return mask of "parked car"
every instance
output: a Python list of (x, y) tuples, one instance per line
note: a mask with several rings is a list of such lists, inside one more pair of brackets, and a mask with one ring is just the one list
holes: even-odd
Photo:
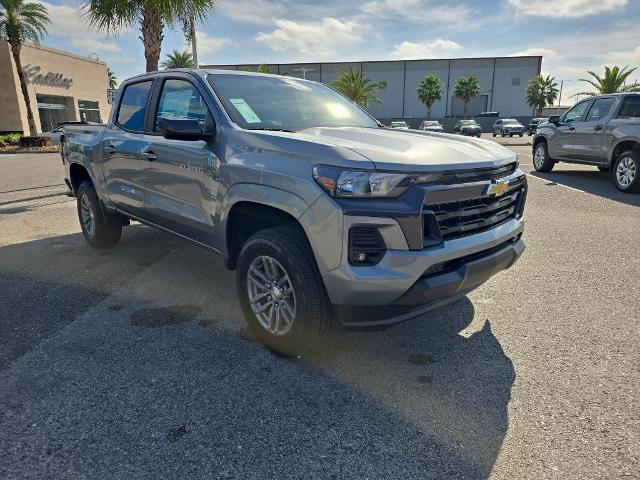
[(241, 309), (256, 338), (282, 355), (302, 355), (324, 341), (335, 326), (381, 328), (415, 317), (468, 293), (498, 272), (510, 267), (523, 252), (523, 212), (528, 184), (513, 152), (493, 143), (387, 129), (352, 102), (321, 83), (273, 75), (217, 70), (166, 70), (136, 76), (121, 83), (107, 126), (65, 126), (65, 180), (76, 199), (81, 230), (90, 246), (101, 248), (116, 245), (123, 229), (132, 219), (188, 240), (223, 257), (227, 268), (237, 271), (237, 289)]
[(615, 186), (622, 192), (640, 192), (640, 94), (630, 93), (628, 94), (614, 94), (592, 97), (579, 102), (563, 115), (550, 117), (549, 122), (540, 125), (533, 140), (533, 163), (535, 170), (549, 173), (557, 162), (581, 163), (595, 166), (603, 172), (611, 172)]
[(391, 128), (394, 129), (398, 129), (407, 130), (410, 128), (409, 127), (405, 121), (392, 121), (390, 125)]
[(481, 137), (482, 129), (480, 125), (474, 120), (458, 120), (454, 126), (453, 133), (468, 136), (475, 136), (479, 138)]
[(63, 126), (60, 126), (49, 132), (44, 132), (39, 135), (41, 137), (45, 138), (49, 138), (52, 144), (59, 144), (61, 139), (61, 135), (63, 135)]
[(505, 119), (500, 119), (495, 122), (492, 131), (493, 137), (499, 134), (503, 137), (508, 136), (519, 135), (521, 138), (524, 134), (525, 128), (518, 120), (514, 119), (507, 118)]
[(539, 124), (543, 123), (548, 121), (548, 118), (533, 118), (530, 122), (528, 126), (527, 131), (528, 135), (530, 136), (534, 135)]
[(438, 121), (432, 121), (426, 120), (428, 121), (422, 121), (419, 127), (419, 130), (435, 132), (440, 132), (440, 133), (444, 131), (442, 124)]
[(489, 112), (482, 112), (477, 116), (482, 117), (499, 117), (499, 112), (495, 111), (491, 111)]

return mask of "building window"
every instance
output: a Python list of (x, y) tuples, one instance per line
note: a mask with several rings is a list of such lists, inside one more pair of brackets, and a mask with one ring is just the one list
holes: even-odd
[(97, 102), (85, 100), (78, 100), (80, 120), (86, 122), (90, 122), (101, 123), (101, 120), (99, 108), (99, 103)]
[(36, 100), (39, 113), (41, 132), (49, 132), (56, 128), (61, 124), (70, 120), (68, 105), (73, 105), (72, 98), (66, 97), (43, 95), (36, 95)]

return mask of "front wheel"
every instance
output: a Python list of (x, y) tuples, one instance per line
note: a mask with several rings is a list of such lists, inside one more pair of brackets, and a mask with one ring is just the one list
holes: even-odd
[(497, 136), (495, 130), (492, 132), (493, 137), (496, 137)]
[(533, 165), (535, 170), (539, 172), (547, 172), (551, 171), (554, 165), (553, 160), (549, 157), (548, 150), (546, 142), (542, 141), (536, 145), (534, 150), (533, 161)]
[(520, 132), (519, 137), (523, 137), (523, 133), (521, 133)]
[(312, 251), (303, 232), (294, 227), (275, 227), (257, 232), (244, 245), (238, 259), (237, 286), (242, 311), (250, 328), (259, 341), (271, 350), (284, 356), (301, 356), (320, 346), (330, 336), (334, 323), (331, 312), (331, 306)]
[(613, 172), (613, 177), (616, 188), (621, 191), (627, 193), (640, 192), (640, 155), (634, 151), (629, 150), (619, 155), (614, 165)]
[(120, 239), (123, 225), (122, 218), (117, 215), (104, 211), (101, 207), (95, 188), (91, 182), (85, 180), (78, 188), (76, 193), (77, 201), (77, 209), (82, 231), (85, 238), (90, 245), (95, 248), (104, 248), (114, 246)]

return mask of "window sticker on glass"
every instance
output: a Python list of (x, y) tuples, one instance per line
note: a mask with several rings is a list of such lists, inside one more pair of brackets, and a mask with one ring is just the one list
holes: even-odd
[(250, 124), (255, 123), (259, 123), (262, 121), (258, 116), (247, 103), (244, 99), (231, 98), (229, 100), (240, 114), (241, 114), (245, 121)]

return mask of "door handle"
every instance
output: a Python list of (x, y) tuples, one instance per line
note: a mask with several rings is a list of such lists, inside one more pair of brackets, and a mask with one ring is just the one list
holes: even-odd
[(599, 131), (603, 129), (603, 126), (601, 125), (596, 125), (595, 127), (594, 125), (594, 130), (597, 131)]
[(114, 145), (110, 144), (109, 144), (105, 146), (105, 148), (106, 152), (110, 155), (117, 153), (117, 149)]
[(147, 160), (149, 161), (153, 161), (157, 160), (157, 156), (154, 152), (150, 151), (146, 151), (148, 152), (142, 152), (142, 157)]
[(575, 131), (575, 127), (572, 126), (567, 128), (569, 129), (567, 130), (571, 131)]

